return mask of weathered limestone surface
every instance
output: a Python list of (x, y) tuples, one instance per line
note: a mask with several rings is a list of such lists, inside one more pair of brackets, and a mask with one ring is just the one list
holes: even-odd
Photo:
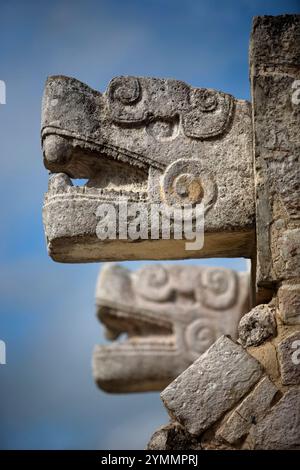
[(239, 345), (234, 343), (230, 338), (223, 336), (216, 341), (210, 348), (185, 371), (170, 384), (161, 394), (162, 399), (171, 417), (175, 417), (178, 422), (182, 424), (191, 435), (199, 435), (218, 420), (225, 412), (231, 408), (246, 394), (262, 375), (262, 366)]
[(249, 432), (250, 428), (258, 422), (260, 418), (264, 416), (268, 411), (274, 397), (278, 390), (276, 386), (272, 383), (268, 377), (264, 377), (255, 387), (253, 391), (249, 394), (246, 397), (234, 410), (225, 422), (218, 430), (217, 435), (232, 444), (239, 440), (242, 437)]
[(278, 292), (278, 303), (279, 313), (284, 323), (288, 325), (294, 325), (300, 324), (300, 284), (290, 284), (286, 285), (282, 285)]
[[(149, 265), (133, 272), (120, 265), (108, 264), (101, 268), (96, 290), (96, 301), (98, 317), (105, 327), (106, 337), (114, 341), (110, 344), (96, 347), (93, 360), (94, 377), (98, 385), (103, 389), (110, 392), (123, 392), (157, 390), (162, 390), (215, 342), (218, 337), (225, 334), (237, 338), (237, 328), (240, 318), (249, 308), (249, 274), (236, 272), (228, 269), (197, 266), (158, 264)], [(125, 340), (116, 341), (124, 332), (129, 337)]]
[[(54, 75), (47, 80), (43, 101), (42, 122), (42, 137), (45, 166), (53, 173), (45, 199), (43, 215), (49, 255), (57, 261), (68, 262), (133, 259), (156, 259), (219, 256), (252, 256), (254, 248), (254, 235), (255, 215), (252, 147), (251, 109), (248, 102), (235, 99), (230, 95), (215, 90), (191, 87), (178, 80), (135, 77), (118, 77), (113, 79), (103, 94), (72, 78)], [(120, 239), (121, 235), (118, 226), (116, 240), (100, 240), (97, 236), (97, 225), (102, 219), (96, 215), (100, 203), (117, 205), (120, 198), (129, 204), (140, 202), (149, 214), (151, 203), (163, 204), (164, 210), (202, 202), (205, 209), (205, 237), (203, 250), (185, 251), (185, 240), (165, 240), (161, 238), (145, 240)], [(70, 178), (88, 178), (85, 186), (74, 186)]]
[(289, 385), (293, 384), (296, 385), (300, 385), (300, 331), (292, 334), (283, 340), (278, 344), (278, 353), (279, 361), (281, 372), (281, 380), (284, 385)]
[(185, 449), (194, 450), (201, 450), (202, 448), (200, 442), (194, 437), (189, 434), (180, 423), (176, 422), (172, 422), (167, 425), (163, 426), (156, 431), (152, 436), (147, 446), (147, 450), (187, 450)]
[(276, 332), (276, 322), (273, 309), (272, 309), (267, 305), (263, 304), (255, 307), (243, 317), (239, 324), (238, 330), (240, 343), (245, 347), (253, 346), (253, 345), (257, 346), (271, 336), (274, 336)]
[(253, 103), (254, 147), (256, 170), (256, 178), (257, 210), (256, 214), (257, 234), (258, 284), (267, 287), (275, 284), (282, 279), (295, 279), (300, 277), (300, 227), (299, 223), (300, 215), (300, 169), (299, 165), (300, 147), (299, 129), (300, 119), (300, 105), (297, 98), (296, 80), (300, 80), (300, 15), (284, 15), (276, 17), (265, 16), (254, 18), (250, 51), (250, 72)]
[(273, 408), (267, 416), (256, 426), (252, 426), (251, 430), (243, 448), (251, 449), (275, 450), (293, 450), (300, 449), (300, 391), (299, 387), (290, 389)]

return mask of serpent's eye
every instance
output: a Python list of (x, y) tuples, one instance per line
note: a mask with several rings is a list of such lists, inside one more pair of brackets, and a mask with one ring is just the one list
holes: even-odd
[(172, 163), (166, 170), (163, 176), (161, 192), (164, 200), (167, 204), (177, 206), (183, 206), (187, 204), (197, 204), (203, 202), (205, 211), (207, 212), (214, 202), (216, 195), (216, 188), (212, 176), (208, 172), (203, 170), (201, 163), (199, 160), (180, 159)]
[(171, 140), (177, 137), (178, 133), (179, 125), (179, 119), (177, 118), (175, 119), (157, 119), (152, 121), (147, 125), (146, 129), (148, 134), (152, 136), (155, 140), (160, 141), (164, 141)]
[(136, 103), (140, 97), (141, 93), (140, 85), (138, 79), (134, 77), (117, 77), (111, 81), (109, 91), (109, 96), (112, 101), (118, 101), (125, 105), (132, 105)]
[(218, 310), (224, 310), (233, 306), (237, 299), (238, 279), (236, 272), (219, 268), (208, 268), (199, 276), (199, 287), (196, 293), (197, 298), (204, 306)]
[(148, 300), (155, 301), (164, 301), (168, 300), (172, 292), (172, 289), (169, 280), (169, 275), (166, 269), (162, 265), (158, 264), (156, 265), (152, 265), (146, 266), (137, 271), (134, 281), (135, 290), (140, 296)]
[(214, 90), (204, 89), (197, 89), (196, 91), (195, 89), (194, 99), (195, 105), (201, 109), (201, 111), (206, 112), (210, 112), (214, 111), (217, 107), (219, 102), (218, 98), (218, 94)]

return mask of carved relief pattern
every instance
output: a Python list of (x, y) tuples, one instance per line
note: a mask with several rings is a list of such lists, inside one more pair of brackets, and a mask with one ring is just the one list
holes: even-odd
[(182, 206), (186, 204), (197, 204), (203, 202), (206, 213), (211, 208), (216, 199), (217, 191), (212, 175), (208, 172), (204, 171), (200, 161), (198, 160), (191, 160), (181, 159), (172, 163), (166, 170), (162, 179), (162, 195), (163, 199), (168, 205), (175, 206)]
[(199, 279), (200, 287), (197, 291), (197, 299), (203, 303), (207, 307), (219, 310), (230, 308), (236, 302), (238, 283), (237, 273), (235, 271), (218, 268), (216, 269), (209, 269), (205, 270), (200, 274)]
[(202, 318), (196, 320), (188, 325), (184, 333), (184, 337), (186, 344), (191, 360), (195, 360), (209, 348), (214, 342), (216, 338), (215, 330), (213, 327), (213, 320), (206, 318)]
[(214, 310), (224, 310), (232, 307), (237, 302), (238, 290), (238, 276), (236, 272), (232, 270), (220, 268), (204, 268), (200, 271), (191, 271), (188, 277), (189, 271), (185, 269), (167, 270), (162, 264), (154, 264), (142, 268), (135, 273), (134, 278), (134, 290), (137, 295), (153, 302), (165, 302), (170, 300), (174, 294), (186, 294), (198, 304)]
[[(213, 90), (200, 88), (192, 88), (180, 81), (147, 78), (125, 77), (115, 77), (110, 83), (107, 92), (111, 115), (114, 122), (122, 124), (148, 124), (147, 132), (155, 138), (168, 138), (173, 135), (177, 135), (174, 131), (172, 120), (179, 116), (184, 134), (189, 138), (207, 139), (222, 134), (229, 125), (233, 110), (233, 99), (230, 95)], [(161, 124), (152, 126), (152, 121)], [(165, 127), (164, 131), (156, 128)]]
[(134, 285), (136, 292), (142, 297), (151, 301), (160, 302), (168, 300), (171, 294), (172, 290), (169, 280), (169, 274), (163, 266), (158, 264), (159, 265), (153, 265), (147, 266), (139, 270), (136, 274)]

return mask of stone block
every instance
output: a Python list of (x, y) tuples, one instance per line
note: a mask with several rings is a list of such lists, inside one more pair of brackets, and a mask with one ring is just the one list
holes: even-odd
[(255, 387), (253, 391), (248, 394), (241, 403), (235, 409), (218, 430), (217, 434), (228, 442), (232, 444), (248, 433), (252, 425), (257, 424), (269, 410), (272, 401), (278, 389), (271, 381), (268, 377), (263, 377), (259, 383)]
[(270, 450), (300, 450), (300, 389), (298, 387), (288, 390), (278, 403), (274, 406), (266, 417), (256, 425), (253, 425), (251, 429), (245, 445), (245, 449)]
[(276, 323), (274, 313), (272, 309), (267, 305), (263, 304), (255, 307), (249, 312), (243, 316), (238, 326), (239, 340), (244, 347), (257, 346), (264, 342), (268, 338), (274, 336), (276, 333)]
[(277, 347), (278, 352), (278, 356), (281, 374), (281, 380), (284, 385), (291, 385), (300, 384), (300, 331), (292, 334), (280, 342)]
[(178, 422), (172, 422), (167, 425), (161, 427), (152, 435), (150, 440), (147, 446), (147, 450), (163, 450), (168, 451), (172, 450), (179, 451), (190, 449), (188, 450), (201, 450), (201, 446), (200, 442), (190, 435), (186, 431)]
[(219, 419), (241, 399), (262, 376), (262, 366), (240, 346), (227, 337), (223, 336), (216, 341), (209, 349), (161, 393), (162, 399), (170, 415), (183, 425), (188, 432), (193, 435), (199, 435)]
[(287, 325), (293, 325), (300, 324), (300, 284), (293, 285), (292, 283), (288, 285), (284, 285), (279, 288), (278, 295), (278, 302), (279, 314), (283, 321)]

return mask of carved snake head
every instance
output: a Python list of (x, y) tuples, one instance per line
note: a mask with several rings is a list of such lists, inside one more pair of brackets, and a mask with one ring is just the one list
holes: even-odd
[(197, 266), (152, 264), (133, 272), (119, 265), (108, 264), (101, 270), (96, 289), (97, 314), (105, 329), (107, 339), (113, 340), (111, 344), (96, 347), (93, 360), (95, 380), (101, 388), (109, 392), (127, 392), (161, 390), (213, 344), (220, 335), (227, 334), (237, 338), (237, 326), (242, 315), (249, 309), (249, 281), (247, 273), (238, 273), (228, 269)]
[[(47, 80), (43, 100), (42, 123), (42, 143), (45, 167), (52, 173), (45, 201), (44, 220), (49, 251), (52, 257), (59, 261), (87, 261), (101, 259), (115, 259), (115, 255), (101, 248), (101, 257), (97, 251), (101, 244), (95, 235), (97, 205), (102, 201), (116, 201), (121, 197), (129, 202), (156, 203), (172, 208), (203, 203), (205, 210), (207, 232), (218, 232), (221, 226), (239, 238), (233, 249), (238, 253), (243, 245), (243, 255), (247, 256), (253, 244), (254, 207), (251, 146), (252, 136), (250, 106), (246, 101), (236, 100), (230, 95), (216, 90), (191, 87), (184, 82), (171, 79), (143, 78), (122, 76), (113, 79), (103, 94), (72, 78), (54, 75)], [(74, 185), (70, 178), (88, 180), (83, 187)], [(134, 258), (133, 254), (126, 248), (126, 258)], [(84, 238), (90, 246), (86, 250), (83, 244), (79, 247)], [(241, 202), (241, 190), (245, 194)]]

